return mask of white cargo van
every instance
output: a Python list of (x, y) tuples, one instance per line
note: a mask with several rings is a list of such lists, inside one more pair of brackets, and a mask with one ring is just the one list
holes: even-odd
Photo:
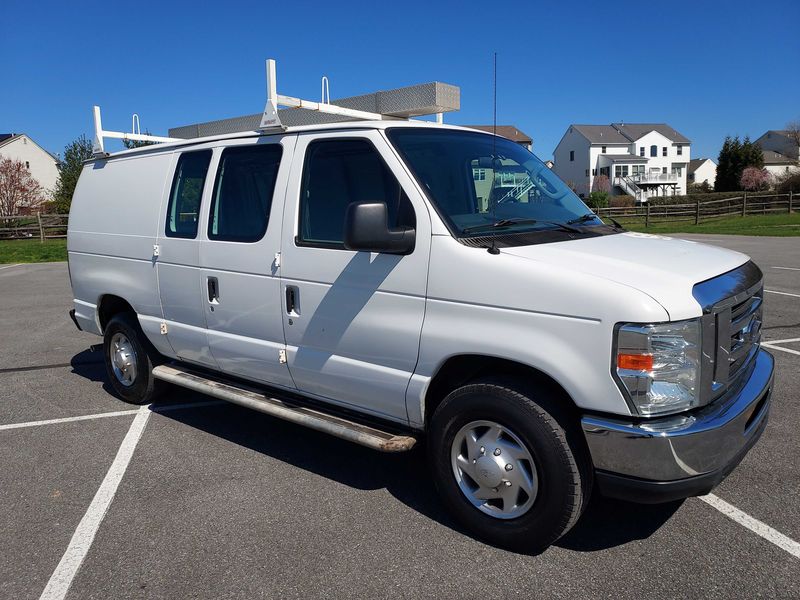
[(537, 158), (521, 146), (491, 134), (433, 123), (381, 120), (238, 133), (160, 144), (94, 159), (84, 166), (70, 212), (68, 244), (75, 324), (82, 330), (103, 336), (108, 378), (123, 401), (147, 404), (166, 381), (237, 403), (386, 452), (407, 450), (424, 437), (436, 484), (450, 512), (481, 539), (515, 549), (541, 550), (576, 523), (592, 491), (642, 502), (658, 502), (707, 493), (737, 465), (766, 427), (773, 377), (773, 358), (759, 346), (762, 305), (762, 272), (743, 254), (691, 242), (629, 232), (602, 222)]

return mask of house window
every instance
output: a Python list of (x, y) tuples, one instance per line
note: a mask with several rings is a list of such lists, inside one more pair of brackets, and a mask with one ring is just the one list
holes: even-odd
[(639, 154), (642, 157), (646, 156), (645, 155), (645, 147), (641, 146), (643, 147), (640, 147)]
[(658, 150), (656, 145), (651, 145), (650, 150), (650, 156), (653, 157), (657, 157), (657, 150)]
[(667, 174), (667, 167), (662, 167), (662, 174)]
[(597, 171), (596, 169), (592, 169), (592, 176), (596, 176), (597, 175)]
[(570, 160), (571, 162), (574, 161), (574, 151), (571, 150), (570, 153)]
[(680, 156), (682, 155), (682, 145), (677, 145), (677, 155)]
[(629, 169), (627, 165), (615, 165), (615, 177), (618, 178), (623, 177), (627, 177), (628, 175), (628, 169)]
[(476, 169), (473, 169), (473, 177), (474, 181), (485, 181), (486, 177), (486, 169), (480, 168)]
[(632, 167), (632, 171), (633, 175), (644, 175), (645, 170), (645, 166), (643, 165), (633, 165)]
[(26, 169), (29, 169), (30, 168), (30, 164), (29, 161), (26, 161), (25, 164)]
[(607, 151), (607, 147), (606, 146), (603, 146), (601, 147), (601, 151), (604, 155)]
[(672, 173), (678, 176), (678, 177), (682, 176), (682, 167), (672, 167)]
[(585, 176), (587, 176), (588, 178), (589, 174), (589, 169), (586, 169), (585, 172)]
[(662, 150), (662, 156), (665, 157), (668, 155), (667, 147), (663, 147)]

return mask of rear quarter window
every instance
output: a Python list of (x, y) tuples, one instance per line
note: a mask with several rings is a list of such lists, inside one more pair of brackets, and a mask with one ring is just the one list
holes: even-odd
[(165, 233), (167, 237), (187, 238), (192, 239), (196, 237), (197, 233), (201, 199), (212, 153), (211, 149), (201, 151), (182, 153), (177, 164), (172, 184), (168, 206)]

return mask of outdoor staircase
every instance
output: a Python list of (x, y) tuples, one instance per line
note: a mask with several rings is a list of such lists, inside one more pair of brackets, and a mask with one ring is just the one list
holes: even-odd
[(626, 193), (634, 197), (636, 202), (643, 202), (644, 198), (643, 190), (628, 176), (623, 177), (616, 177), (614, 180), (614, 184), (622, 189)]
[(523, 181), (510, 190), (499, 199), (498, 203), (502, 203), (512, 198), (517, 199), (521, 198), (525, 194), (534, 187), (534, 184), (530, 177), (526, 177)]

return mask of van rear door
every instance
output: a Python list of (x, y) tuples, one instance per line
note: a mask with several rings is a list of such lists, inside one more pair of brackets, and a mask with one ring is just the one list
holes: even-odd
[(210, 352), (206, 330), (205, 306), (201, 292), (201, 280), (199, 251), (200, 245), (199, 234), (201, 207), (210, 193), (209, 170), (213, 154), (211, 148), (176, 153), (174, 175), (161, 221), (156, 264), (163, 316), (168, 326), (167, 339), (179, 359), (213, 368), (218, 367)]

